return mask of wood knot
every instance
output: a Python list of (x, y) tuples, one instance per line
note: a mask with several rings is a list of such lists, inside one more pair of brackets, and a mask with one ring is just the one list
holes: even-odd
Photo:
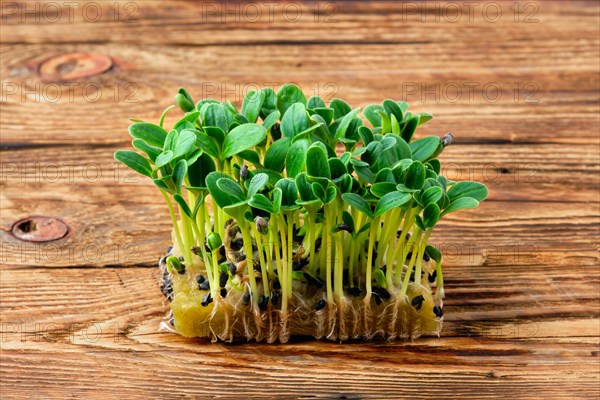
[(32, 216), (16, 221), (11, 228), (11, 234), (18, 239), (30, 242), (47, 242), (60, 239), (66, 236), (69, 231), (69, 227), (64, 222), (57, 218), (45, 216)]
[(39, 73), (42, 79), (46, 81), (73, 81), (82, 79), (101, 74), (107, 71), (112, 67), (113, 63), (112, 59), (108, 56), (95, 54), (83, 53), (70, 53), (52, 57), (42, 62), (39, 67)]

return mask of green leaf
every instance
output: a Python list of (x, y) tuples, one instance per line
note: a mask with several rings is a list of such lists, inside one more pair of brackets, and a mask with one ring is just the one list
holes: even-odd
[(116, 160), (121, 162), (131, 169), (141, 174), (146, 176), (151, 177), (152, 173), (152, 168), (148, 160), (139, 154), (135, 152), (131, 151), (120, 150), (115, 152), (114, 157)]
[(277, 110), (277, 97), (274, 91), (270, 88), (264, 88), (260, 91), (263, 92), (264, 97), (261, 109), (260, 115), (263, 120), (272, 113)]
[(188, 167), (188, 179), (191, 186), (195, 187), (199, 187), (206, 188), (206, 178), (208, 174), (216, 170), (215, 163), (208, 153), (203, 153), (193, 164)]
[(378, 182), (371, 185), (370, 190), (372, 194), (379, 198), (380, 198), (391, 192), (397, 191), (396, 190), (396, 184), (391, 182)]
[(415, 218), (415, 225), (422, 231), (426, 230), (426, 226), (425, 226), (423, 221), (420, 215), (416, 215)]
[(333, 158), (329, 158), (328, 162), (331, 173), (331, 179), (335, 181), (340, 178), (348, 172), (346, 167), (343, 162), (339, 159), (335, 157), (331, 157)]
[(403, 112), (397, 103), (394, 101), (388, 99), (383, 101), (383, 107), (388, 116), (391, 118), (392, 114), (394, 116), (397, 122), (399, 122), (403, 120)]
[(179, 131), (182, 129), (176, 129), (181, 126), (186, 125), (186, 124), (191, 125), (190, 129), (195, 129), (195, 123), (197, 122), (199, 115), (200, 117), (200, 112), (198, 111), (192, 111), (194, 112), (189, 112), (183, 117), (178, 121), (176, 123), (173, 128)]
[(349, 104), (343, 100), (336, 98), (335, 98), (331, 100), (330, 104), (330, 108), (334, 110), (334, 119), (338, 119), (343, 117), (349, 113), (352, 110)]
[(298, 193), (294, 179), (288, 178), (284, 178), (278, 182), (275, 186), (281, 190), (281, 209), (291, 209), (298, 208), (296, 201), (298, 198)]
[(432, 170), (437, 174), (440, 174), (441, 168), (441, 164), (439, 160), (437, 159), (429, 159), (427, 163), (431, 166)]
[(437, 203), (440, 198), (441, 198), (443, 194), (443, 190), (441, 187), (437, 186), (433, 186), (425, 190), (421, 196), (420, 199), (419, 203), (423, 206), (425, 206), (430, 203)]
[(283, 136), (292, 138), (309, 127), (309, 119), (306, 110), (305, 105), (301, 103), (295, 103), (288, 108), (286, 112), (283, 116), (281, 123), (281, 131)]
[(188, 217), (192, 218), (193, 214), (191, 210), (186, 202), (183, 197), (179, 194), (174, 194), (173, 197), (177, 203), (178, 203), (181, 208), (181, 209)]
[(372, 104), (374, 105), (369, 105), (364, 108), (363, 113), (366, 119), (370, 122), (373, 127), (381, 127), (382, 125), (381, 115), (380, 114), (384, 112), (384, 108), (380, 105)]
[(462, 181), (456, 183), (449, 189), (447, 193), (451, 201), (455, 200), (462, 197), (469, 197), (474, 199), (480, 202), (486, 199), (488, 195), (488, 190), (486, 186), (478, 182), (466, 181)]
[(178, 139), (179, 137), (179, 132), (176, 130), (171, 130), (168, 134), (164, 142), (163, 150), (174, 150)]
[[(439, 206), (435, 203), (430, 203), (423, 209), (423, 224), (425, 228), (433, 228), (437, 223), (440, 217), (440, 210)], [(430, 188), (433, 189), (435, 188)]]
[(427, 245), (425, 249), (425, 250), (430, 257), (437, 262), (441, 262), (442, 260), (442, 255), (441, 251), (437, 248), (431, 245)]
[(424, 124), (432, 119), (433, 119), (433, 115), (429, 113), (424, 112), (417, 115), (421, 118), (419, 118), (419, 125), (423, 125)]
[(311, 186), (312, 192), (316, 198), (317, 198), (324, 203), (326, 202), (327, 196), (326, 192), (324, 188), (321, 184), (317, 182), (313, 182)]
[(129, 132), (132, 137), (136, 139), (140, 139), (146, 142), (147, 144), (161, 148), (164, 146), (164, 143), (167, 136), (167, 132), (162, 128), (160, 126), (145, 122), (139, 122), (132, 124), (129, 128)]
[(326, 125), (330, 124), (333, 119), (334, 115), (334, 110), (330, 108), (324, 107), (318, 107), (320, 108), (315, 108), (313, 111), (323, 119), (323, 123)]
[(311, 201), (315, 199), (315, 197), (313, 192), (311, 183), (308, 182), (306, 173), (302, 172), (297, 175), (295, 179), (297, 188), (300, 196), (300, 199), (305, 202)]
[(247, 118), (250, 123), (255, 123), (260, 115), (260, 114), (265, 96), (265, 92), (261, 91), (257, 92), (252, 90), (247, 93), (244, 99), (242, 105), (242, 114)]
[(264, 160), (264, 167), (279, 172), (283, 171), (286, 160), (286, 156), (290, 147), (291, 143), (291, 139), (287, 137), (283, 137), (276, 141), (270, 146), (265, 155)]
[(336, 198), (337, 192), (336, 186), (332, 185), (327, 188), (325, 196), (325, 200), (324, 203), (327, 204), (331, 203)]
[(361, 234), (369, 230), (371, 226), (371, 223), (369, 222), (363, 225), (360, 230), (356, 232), (355, 237), (357, 237)]
[(399, 135), (400, 133), (400, 126), (396, 117), (392, 114), (390, 117), (391, 123), (391, 132), (394, 134)]
[(321, 98), (317, 96), (312, 96), (314, 97), (309, 98), (307, 104), (307, 108), (310, 109), (322, 108), (326, 108), (326, 104)]
[(251, 123), (238, 126), (229, 132), (225, 138), (223, 145), (223, 150), (222, 159), (227, 159), (240, 152), (251, 148), (261, 142), (266, 138), (267, 130), (261, 125)]
[(168, 164), (173, 158), (173, 152), (170, 150), (166, 150), (161, 153), (156, 159), (154, 167), (156, 169), (158, 169)]
[(361, 212), (370, 218), (373, 218), (373, 214), (367, 201), (363, 199), (360, 195), (353, 193), (343, 193), (342, 196), (343, 201), (352, 207)]
[(412, 152), (412, 156), (413, 160), (421, 161), (423, 162), (428, 160), (437, 150), (440, 142), (439, 137), (435, 136), (430, 136), (415, 141), (409, 144), (409, 146)]
[(219, 127), (223, 132), (227, 132), (229, 123), (227, 117), (226, 112), (222, 104), (218, 103), (211, 103), (206, 106), (202, 115), (202, 126), (210, 126)]
[(253, 196), (257, 193), (262, 190), (267, 183), (269, 179), (268, 175), (264, 173), (259, 173), (255, 175), (254, 176), (251, 180), (248, 187), (247, 197), (249, 198)]
[(263, 126), (268, 130), (279, 120), (280, 116), (279, 110), (275, 110), (266, 117), (263, 122)]
[(468, 197), (460, 197), (450, 202), (450, 204), (447, 208), (442, 211), (441, 217), (451, 212), (463, 209), (470, 209), (475, 208), (480, 204), (476, 199)]
[(173, 192), (173, 188), (171, 187), (172, 181), (171, 176), (166, 176), (168, 177), (163, 177), (159, 179), (153, 179), (153, 182), (159, 189), (164, 190), (171, 193)]
[(287, 176), (291, 178), (295, 178), (297, 174), (301, 172), (305, 166), (307, 151), (310, 144), (310, 140), (306, 139), (302, 139), (294, 142), (289, 148), (285, 161)]
[(409, 193), (395, 192), (390, 192), (382, 197), (377, 204), (375, 211), (374, 216), (377, 217), (382, 215), (393, 208), (398, 207), (408, 202), (412, 197)]
[(134, 139), (132, 142), (133, 147), (137, 149), (146, 153), (150, 159), (154, 162), (158, 156), (162, 151), (160, 148), (152, 146), (148, 144), (143, 140), (139, 139)]
[(184, 181), (184, 179), (187, 173), (187, 163), (186, 161), (182, 159), (182, 160), (178, 161), (173, 170), (173, 174), (172, 175), (175, 186), (177, 192), (179, 191)]
[(426, 176), (425, 166), (419, 161), (415, 161), (411, 163), (406, 172), (405, 186), (410, 189), (416, 190), (420, 190), (425, 182)]
[(281, 115), (285, 115), (285, 113), (289, 107), (296, 103), (301, 103), (306, 105), (307, 101), (305, 96), (301, 90), (296, 86), (289, 83), (282, 86), (279, 90), (277, 94), (277, 109), (280, 111)]
[(274, 211), (273, 205), (269, 199), (264, 195), (260, 193), (255, 194), (249, 199), (248, 204), (252, 207), (269, 213), (273, 213)]
[(348, 212), (344, 210), (342, 213), (342, 219), (344, 223), (350, 227), (351, 234), (353, 232), (355, 228), (354, 221), (351, 214)]
[(361, 109), (357, 108), (348, 113), (342, 118), (340, 123), (335, 133), (335, 138), (338, 139), (344, 136), (345, 135), (347, 130), (354, 117), (357, 115), (360, 110)]
[(220, 154), (216, 144), (213, 139), (209, 137), (206, 133), (198, 131), (194, 133), (196, 133), (196, 143), (200, 149), (211, 156), (216, 159), (221, 159)]
[(384, 288), (387, 288), (387, 282), (384, 271), (382, 269), (378, 268), (373, 271), (373, 276), (377, 286)]
[(262, 168), (262, 166), (259, 154), (256, 151), (252, 150), (246, 150), (239, 153), (238, 154), (239, 157), (251, 163), (258, 168)]
[(402, 138), (409, 144), (415, 132), (417, 127), (419, 126), (420, 117), (421, 116), (418, 115), (414, 116), (407, 122), (402, 131)]
[(307, 172), (309, 176), (317, 177), (321, 177), (331, 179), (331, 172), (329, 167), (328, 160), (326, 152), (322, 149), (323, 148), (315, 143), (310, 146), (307, 152), (306, 161)]
[(282, 203), (282, 191), (279, 187), (275, 187), (273, 190), (273, 211), (276, 215), (280, 212)]
[(175, 97), (176, 102), (179, 107), (185, 112), (188, 112), (194, 110), (195, 108), (193, 100), (189, 93), (184, 89), (180, 88), (177, 95)]
[(173, 153), (174, 153), (173, 158), (185, 157), (188, 153), (192, 151), (195, 146), (196, 142), (196, 133), (191, 130), (185, 130), (180, 133)]
[[(206, 178), (206, 185), (215, 203), (221, 208), (240, 203), (244, 201), (245, 197), (239, 185), (230, 177), (226, 174), (221, 172), (216, 171), (208, 174)], [(238, 186), (231, 191), (230, 186)], [(229, 185), (222, 182), (227, 181), (231, 181)], [(227, 188), (223, 191), (222, 187)]]

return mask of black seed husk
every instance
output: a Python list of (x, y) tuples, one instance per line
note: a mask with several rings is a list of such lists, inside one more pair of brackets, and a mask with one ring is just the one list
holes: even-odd
[(199, 290), (203, 291), (211, 289), (210, 288), (210, 284), (208, 280), (206, 280), (204, 281), (198, 285)]
[(200, 274), (196, 278), (197, 283), (200, 284), (204, 282), (206, 280), (204, 276)]
[(417, 295), (419, 296), (414, 297), (412, 301), (411, 302), (412, 306), (417, 310), (420, 310), (422, 306), (423, 300), (424, 302), (424, 297), (421, 295)]
[(220, 292), (220, 296), (223, 298), (226, 298), (228, 293), (226, 289), (225, 288), (221, 288)]
[(264, 310), (267, 306), (268, 304), (269, 298), (263, 295), (261, 295), (259, 299), (258, 304), (260, 310)]
[(357, 287), (350, 287), (352, 288), (348, 288), (348, 290), (347, 290), (350, 295), (356, 297), (360, 296), (361, 292), (361, 290)]
[(271, 302), (274, 306), (278, 304), (280, 297), (280, 292), (276, 291), (274, 291), (271, 296)]
[(233, 251), (240, 251), (243, 247), (243, 240), (242, 238), (238, 238), (238, 239), (233, 240), (230, 242), (230, 246)]
[(271, 127), (270, 131), (271, 137), (274, 139), (272, 140), (277, 140), (281, 138), (280, 124), (278, 123), (276, 123)]
[(374, 288), (373, 289), (373, 293), (374, 292), (383, 300), (387, 300), (391, 298), (391, 296), (389, 292), (386, 288), (380, 287), (376, 287)]
[(309, 260), (307, 259), (300, 259), (299, 261), (293, 262), (293, 263), (292, 267), (294, 271), (298, 271), (302, 269), (305, 266), (309, 264)]
[(434, 306), (433, 308), (433, 312), (436, 317), (441, 318), (443, 315), (443, 308), (439, 306)]
[(431, 259), (428, 253), (425, 251), (423, 255), (423, 260), (426, 262), (430, 261)]
[(204, 307), (208, 306), (209, 304), (213, 302), (213, 300), (210, 292), (209, 292), (205, 294), (202, 300), (201, 305)]
[(227, 283), (229, 276), (227, 272), (223, 271), (220, 272), (220, 277), (219, 284), (221, 288), (224, 288)]
[(304, 272), (303, 275), (306, 280), (308, 285), (313, 286), (320, 288), (323, 288), (324, 285), (322, 281), (306, 272)]
[(251, 296), (251, 294), (252, 293), (248, 292), (244, 294), (242, 298), (242, 303), (244, 306), (248, 306), (246, 305), (250, 304)]
[(431, 283), (435, 282), (437, 277), (437, 272), (435, 269), (432, 274), (431, 272), (428, 276), (428, 281)]
[(228, 267), (229, 273), (233, 276), (235, 276), (237, 272), (237, 268), (235, 264), (231, 263), (228, 263)]
[(198, 246), (194, 246), (191, 248), (191, 252), (195, 255), (200, 256), (201, 254), (201, 248)]
[(382, 303), (382, 299), (381, 298), (377, 293), (373, 293), (373, 296), (377, 305), (380, 305)]
[(315, 253), (319, 251), (321, 247), (322, 243), (322, 238), (320, 237), (316, 239), (315, 244)]
[(320, 299), (315, 305), (315, 310), (319, 311), (320, 310), (324, 308), (327, 304), (326, 300), (324, 299)]

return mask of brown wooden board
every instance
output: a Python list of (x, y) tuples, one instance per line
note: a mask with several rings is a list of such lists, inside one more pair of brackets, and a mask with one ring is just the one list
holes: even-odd
[[(595, 1), (554, 1), (408, 2), (380, 1), (235, 3), (141, 0), (114, 2), (79, 1), (71, 10), (59, 1), (0, 2), (0, 139), (0, 398), (347, 398), (502, 398), (597, 399), (600, 395), (600, 270), (598, 257), (600, 230), (600, 47), (599, 4)], [(423, 338), (407, 343), (333, 343), (299, 338), (288, 344), (211, 344), (158, 330), (167, 310), (158, 286), (157, 261), (170, 243), (168, 210), (152, 184), (129, 174), (112, 160), (112, 152), (129, 144), (127, 117), (156, 121), (181, 85), (197, 97), (212, 96), (239, 104), (247, 91), (260, 85), (276, 86), (295, 81), (309, 94), (342, 98), (359, 107), (387, 98), (408, 100), (413, 110), (433, 112), (435, 119), (419, 130), (419, 135), (454, 133), (456, 142), (442, 155), (447, 177), (483, 181), (490, 187), (490, 198), (477, 209), (450, 215), (431, 238), (445, 251), (445, 322), (440, 338)], [(55, 217), (69, 228), (64, 237), (46, 244), (20, 240), (10, 233), (17, 221), (34, 216)], [(48, 234), (65, 235), (59, 226)]]

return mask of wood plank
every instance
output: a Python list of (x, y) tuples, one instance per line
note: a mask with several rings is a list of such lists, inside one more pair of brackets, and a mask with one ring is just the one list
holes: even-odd
[[(551, 1), (519, 2), (519, 19), (515, 22), (514, 2), (426, 2), (419, 13), (408, 2), (370, 1), (312, 2), (275, 2), (272, 20), (252, 21), (240, 14), (242, 5), (176, 0), (161, 2), (77, 2), (72, 21), (51, 7), (62, 2), (24, 0), (0, 3), (0, 74), (3, 78), (0, 99), (0, 398), (180, 398), (385, 398), (596, 399), (600, 397), (600, 242), (599, 120), (600, 6), (596, 1)], [(445, 252), (445, 324), (440, 336), (403, 343), (328, 343), (296, 338), (287, 345), (244, 343), (229, 345), (184, 338), (158, 329), (167, 309), (158, 287), (157, 261), (171, 241), (169, 217), (158, 192), (145, 180), (134, 180), (111, 159), (115, 149), (130, 146), (127, 130), (129, 116), (155, 121), (182, 85), (198, 98), (206, 96), (239, 103), (248, 89), (292, 81), (301, 85), (307, 94), (344, 98), (357, 107), (388, 98), (408, 100), (415, 112), (431, 111), (437, 118), (421, 128), (419, 135), (454, 133), (456, 142), (443, 154), (446, 176), (486, 182), (491, 197), (478, 209), (449, 215), (430, 239)], [(72, 229), (63, 240), (38, 244), (16, 240), (8, 233), (14, 221), (33, 214), (61, 217)], [(72, 69), (68, 56), (79, 51), (97, 62), (97, 66)], [(484, 19), (482, 8), (500, 6), (504, 15), (496, 23)], [(98, 22), (85, 21), (82, 9), (100, 6), (103, 14)], [(285, 6), (302, 9), (302, 19), (295, 23), (281, 15)], [(468, 20), (468, 6), (475, 7), (474, 21)], [(463, 9), (459, 21), (452, 21), (458, 6)], [(137, 22), (123, 20), (132, 9)], [(524, 21), (529, 11), (538, 22)], [(490, 98), (498, 86), (502, 98)]]
[[(340, 45), (334, 52), (326, 47), (265, 45), (257, 49), (250, 47), (202, 48), (119, 45), (3, 45), (0, 72), (10, 78), (4, 84), (1, 124), (4, 144), (35, 143), (115, 143), (121, 141), (130, 117), (156, 121), (180, 86), (186, 86), (197, 98), (206, 97), (231, 100), (239, 104), (247, 91), (258, 86), (279, 86), (288, 81), (298, 82), (308, 94), (318, 94), (327, 99), (340, 96), (358, 107), (387, 98), (408, 100), (416, 111), (431, 111), (437, 118), (422, 128), (424, 133), (455, 132), (459, 141), (521, 143), (597, 143), (600, 126), (597, 116), (598, 89), (600, 84), (595, 70), (598, 63), (598, 40), (591, 39), (581, 43), (582, 59), (575, 59), (567, 47), (550, 44), (539, 52), (545, 57), (531, 57), (531, 50), (520, 42), (511, 44), (499, 57), (494, 57), (495, 66), (484, 65), (489, 56), (479, 48), (450, 43), (441, 55), (438, 44), (420, 45), (406, 50), (385, 46)], [(73, 82), (44, 82), (38, 74), (39, 64), (50, 56), (81, 51), (111, 56), (116, 65), (106, 73)], [(202, 65), (201, 79), (196, 68), (184, 68), (175, 75), (162, 72), (169, 69), (174, 60), (181, 60), (182, 65)], [(41, 130), (30, 116), (33, 111), (45, 114), (45, 129)], [(328, 67), (332, 57), (347, 60), (332, 71)], [(386, 54), (385, 63), (402, 67), (381, 68), (381, 60), (372, 54)], [(430, 65), (432, 70), (421, 69), (422, 64)], [(554, 60), (550, 66), (546, 61), (547, 56)], [(236, 54), (235, 60), (228, 56), (232, 52)], [(255, 57), (257, 51), (265, 57)], [(67, 122), (77, 120), (77, 126)]]
[(571, 1), (567, 12), (562, 1), (535, 1), (521, 4), (518, 13), (512, 3), (487, 1), (468, 3), (444, 1), (420, 5), (381, 1), (364, 4), (358, 1), (325, 2), (318, 6), (314, 3), (282, 1), (253, 6), (238, 2), (226, 5), (215, 2), (192, 4), (183, 0), (169, 2), (168, 8), (154, 2), (129, 2), (125, 0), (104, 4), (86, 0), (73, 5), (59, 3), (53, 7), (47, 5), (50, 1), (38, 3), (28, 0), (3, 7), (3, 37), (5, 42), (32, 43), (99, 42), (181, 44), (192, 46), (274, 43), (311, 43), (323, 45), (345, 43), (449, 43), (456, 42), (486, 44), (497, 43), (497, 32), (502, 31), (502, 40), (530, 40), (534, 36), (541, 45), (545, 39), (575, 40), (584, 36), (597, 37), (597, 4), (593, 1)]

